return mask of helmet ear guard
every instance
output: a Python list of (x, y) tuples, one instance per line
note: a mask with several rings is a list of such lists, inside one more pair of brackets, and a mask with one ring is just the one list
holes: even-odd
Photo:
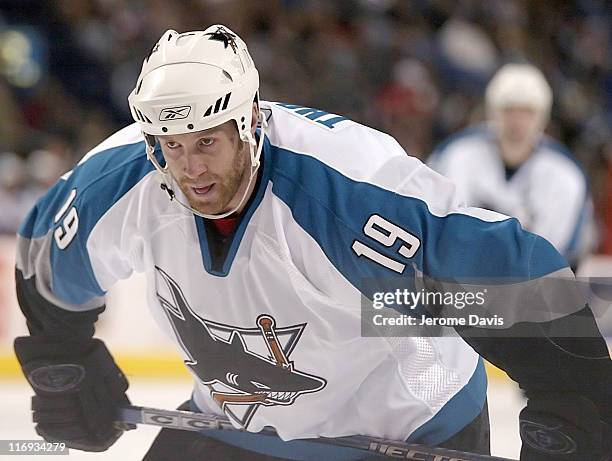
[(142, 132), (145, 139), (145, 146), (147, 157), (153, 164), (156, 170), (163, 175), (169, 174), (169, 170), (167, 165), (162, 166), (157, 159), (154, 152), (157, 141), (155, 136)]
[(140, 126), (145, 138), (147, 156), (163, 178), (165, 188), (173, 200), (175, 196), (171, 188), (172, 178), (167, 166), (161, 166), (154, 154), (157, 136), (197, 132), (218, 126), (230, 120), (235, 122), (241, 140), (249, 145), (251, 172), (248, 186), (240, 203), (235, 209), (220, 215), (205, 215), (176, 199), (179, 204), (196, 214), (211, 219), (222, 218), (236, 211), (243, 203), (259, 165), (266, 125), (258, 111), (258, 118), (262, 128), (258, 142), (251, 132), (254, 101), (259, 108), (259, 76), (244, 41), (224, 25), (214, 25), (203, 31), (180, 33), (173, 30), (167, 30), (153, 47), (144, 62), (135, 87), (128, 98), (131, 113), (134, 119)]

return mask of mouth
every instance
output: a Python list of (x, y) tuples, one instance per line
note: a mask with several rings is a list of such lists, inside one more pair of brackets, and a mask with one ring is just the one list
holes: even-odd
[(298, 392), (279, 392), (261, 391), (257, 391), (253, 394), (263, 394), (269, 399), (277, 401), (286, 402), (290, 401), (297, 396)]
[(207, 186), (201, 187), (191, 187), (191, 188), (196, 195), (201, 196), (208, 194), (214, 187), (216, 183), (214, 183)]

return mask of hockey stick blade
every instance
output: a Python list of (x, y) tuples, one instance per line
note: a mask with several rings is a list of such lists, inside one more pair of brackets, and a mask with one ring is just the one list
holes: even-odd
[[(389, 440), (368, 436), (357, 435), (334, 438), (298, 439), (302, 442), (312, 442), (362, 450), (367, 452), (392, 458), (414, 461), (513, 461), (511, 459), (463, 452), (441, 448), (429, 447), (417, 444)], [(130, 406), (119, 409), (117, 420), (117, 424), (141, 424), (152, 425), (175, 429), (202, 432), (214, 430), (241, 431), (232, 425), (228, 419), (222, 416), (175, 410), (168, 410), (136, 406)], [(279, 437), (272, 428), (264, 428), (259, 434), (275, 437)]]

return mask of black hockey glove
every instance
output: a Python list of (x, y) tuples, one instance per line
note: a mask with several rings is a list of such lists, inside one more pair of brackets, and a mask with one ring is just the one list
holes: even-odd
[(600, 415), (596, 407), (590, 400), (575, 393), (528, 393), (528, 404), (520, 413), (520, 434), (522, 441), (520, 461), (607, 461), (612, 459), (610, 443), (612, 443), (612, 426), (601, 420)]
[(115, 363), (104, 343), (97, 339), (92, 339), (86, 343), (57, 343), (35, 336), (16, 338), (14, 345), (15, 351), (26, 377), (36, 393), (32, 400), (33, 421), (37, 423), (36, 432), (48, 442), (65, 442), (68, 447), (88, 451), (105, 451), (119, 438), (123, 431), (114, 426), (114, 418), (117, 407), (130, 403), (125, 391), (128, 387), (127, 379)]

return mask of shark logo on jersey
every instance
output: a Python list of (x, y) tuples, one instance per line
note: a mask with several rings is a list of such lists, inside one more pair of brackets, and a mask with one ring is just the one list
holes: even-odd
[(211, 396), (231, 419), (246, 429), (259, 406), (292, 405), (300, 395), (316, 392), (325, 387), (327, 380), (295, 369), (294, 362), (288, 360), (307, 324), (276, 328), (276, 321), (271, 315), (263, 314), (254, 319), (255, 328), (244, 328), (226, 325), (204, 319), (193, 311), (178, 284), (161, 268), (157, 267), (157, 296), (188, 358), (185, 363), (211, 391)]

